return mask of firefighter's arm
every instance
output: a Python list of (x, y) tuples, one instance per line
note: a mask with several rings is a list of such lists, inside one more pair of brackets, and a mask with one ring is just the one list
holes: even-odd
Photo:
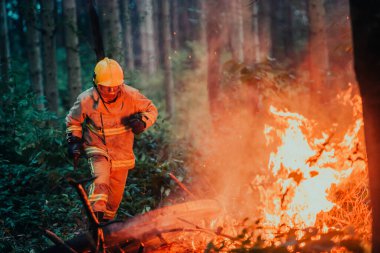
[(66, 117), (66, 131), (67, 137), (73, 137), (81, 139), (82, 137), (82, 124), (85, 118), (85, 116), (82, 104), (82, 100), (81, 96), (79, 96)]
[(66, 117), (66, 138), (68, 145), (68, 153), (69, 157), (73, 158), (74, 168), (76, 168), (78, 161), (80, 157), (83, 152), (82, 137), (82, 124), (85, 118), (83, 110), (82, 100), (80, 95)]
[(134, 103), (135, 107), (135, 111), (141, 114), (142, 118), (142, 119), (145, 123), (146, 127), (145, 129), (146, 129), (153, 125), (155, 122), (157, 118), (158, 114), (157, 108), (155, 106), (152, 102), (152, 101), (145, 97), (144, 95), (137, 91), (134, 98), (135, 99)]

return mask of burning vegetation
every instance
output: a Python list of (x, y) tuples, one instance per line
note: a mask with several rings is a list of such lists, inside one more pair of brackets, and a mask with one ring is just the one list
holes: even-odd
[[(221, 108), (215, 121), (217, 126), (213, 133), (204, 134), (205, 129), (204, 122), (197, 122), (200, 112), (192, 112), (196, 115), (191, 123), (195, 130), (191, 131), (192, 140), (197, 151), (196, 158), (192, 165), (197, 176), (192, 190), (202, 196), (218, 199), (223, 211), (214, 219), (202, 221), (192, 226), (204, 232), (196, 236), (183, 235), (188, 239), (181, 242), (182, 247), (196, 251), (203, 251), (207, 242), (207, 252), (265, 252), (365, 252), (371, 237), (371, 215), (367, 177), (367, 165), (364, 141), (361, 99), (353, 84), (349, 84), (348, 89), (337, 93), (331, 100), (322, 102), (322, 108), (312, 107), (312, 102), (299, 99), (305, 93), (300, 86), (287, 84), (293, 77), (287, 73), (286, 85), (281, 86), (281, 81), (270, 82), (268, 76), (251, 86), (240, 76), (239, 81), (242, 86), (227, 86), (220, 101)], [(246, 101), (257, 101), (253, 106)], [(244, 73), (240, 67), (237, 72)], [(268, 88), (268, 82), (274, 86)], [(255, 94), (261, 94), (254, 99)]]

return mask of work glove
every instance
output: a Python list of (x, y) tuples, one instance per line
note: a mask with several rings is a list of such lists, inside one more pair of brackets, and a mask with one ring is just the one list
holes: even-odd
[(146, 127), (146, 123), (142, 120), (142, 116), (141, 113), (137, 113), (132, 115), (128, 118), (128, 122), (127, 124), (131, 127), (132, 131), (134, 134), (138, 134), (142, 133), (145, 129)]
[(81, 138), (74, 136), (73, 136), (69, 134), (67, 137), (68, 149), (68, 153), (69, 157), (73, 159), (74, 165), (75, 168), (78, 163), (79, 159), (83, 151), (82, 140)]

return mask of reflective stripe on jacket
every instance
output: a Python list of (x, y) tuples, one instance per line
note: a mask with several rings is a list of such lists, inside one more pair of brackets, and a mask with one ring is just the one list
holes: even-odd
[(135, 158), (133, 152), (133, 146), (134, 134), (126, 123), (128, 117), (136, 113), (141, 113), (143, 121), (146, 123), (146, 128), (149, 128), (156, 120), (158, 113), (154, 104), (137, 90), (124, 84), (119, 95), (115, 102), (107, 104), (103, 103), (96, 89), (90, 88), (79, 95), (77, 99), (66, 118), (67, 132), (84, 140), (84, 148), (88, 158), (97, 155), (102, 155), (108, 158), (111, 162), (113, 168), (123, 168), (130, 169), (134, 167), (135, 163)]

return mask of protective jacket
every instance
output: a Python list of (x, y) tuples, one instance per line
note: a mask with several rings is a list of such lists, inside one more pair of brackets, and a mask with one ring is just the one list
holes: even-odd
[(130, 116), (136, 113), (141, 113), (142, 119), (146, 124), (146, 128), (149, 128), (156, 120), (158, 113), (156, 108), (152, 102), (137, 90), (125, 84), (122, 87), (117, 99), (112, 103), (104, 103), (101, 98), (98, 92), (95, 88), (90, 88), (79, 95), (77, 99), (66, 118), (67, 133), (71, 133), (72, 135), (83, 139), (83, 144), (86, 155), (90, 158), (97, 155), (105, 156), (111, 163), (113, 169), (130, 169), (134, 167), (135, 163), (133, 148), (134, 135), (127, 123)]

